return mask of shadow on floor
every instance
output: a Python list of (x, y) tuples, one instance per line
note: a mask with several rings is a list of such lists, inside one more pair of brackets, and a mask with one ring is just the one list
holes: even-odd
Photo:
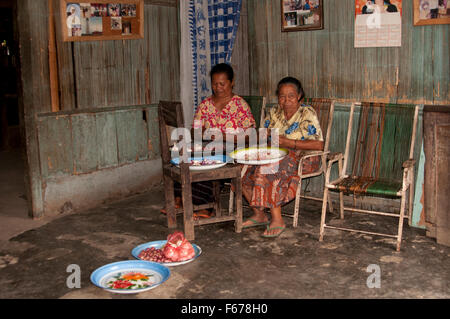
[[(202, 248), (203, 254), (192, 263), (171, 268), (171, 276), (163, 285), (143, 293), (132, 295), (112, 294), (94, 286), (90, 281), (90, 275), (96, 268), (109, 263), (124, 260), (132, 260), (131, 250), (139, 244), (151, 241), (165, 239), (170, 232), (166, 227), (165, 216), (158, 211), (163, 207), (164, 195), (162, 187), (150, 192), (83, 212), (63, 216), (44, 225), (25, 232), (1, 244), (0, 251), (0, 285), (11, 287), (0, 291), (0, 299), (15, 298), (94, 298), (167, 299), (288, 298), (449, 298), (448, 273), (450, 266), (450, 248), (436, 244), (434, 240), (426, 237), (424, 231), (405, 226), (403, 243), (401, 252), (395, 252), (395, 243), (392, 239), (349, 233), (344, 233), (331, 230), (327, 232), (323, 242), (317, 241), (320, 221), (320, 202), (303, 201), (298, 228), (292, 228), (290, 217), (285, 217), (288, 229), (278, 239), (266, 239), (261, 237), (264, 228), (248, 229), (239, 234), (234, 232), (233, 222), (195, 227), (196, 240), (192, 241)], [(81, 288), (68, 289), (66, 282), (69, 275), (67, 267), (74, 264), (81, 268)], [(370, 274), (370, 265), (378, 265), (380, 270), (380, 288), (369, 289), (367, 284)], [(378, 229), (395, 231), (395, 223), (389, 224), (389, 219), (380, 219)], [(362, 216), (352, 222), (374, 227)], [(284, 211), (293, 211), (292, 203), (283, 208)], [(179, 229), (182, 225), (182, 216), (178, 216)], [(251, 211), (245, 211), (244, 216), (249, 216)], [(329, 223), (342, 223), (337, 219)]]

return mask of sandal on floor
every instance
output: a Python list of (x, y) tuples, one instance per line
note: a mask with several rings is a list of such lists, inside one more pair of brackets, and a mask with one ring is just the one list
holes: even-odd
[(279, 236), (285, 231), (286, 227), (277, 226), (275, 227), (270, 228), (269, 224), (267, 227), (268, 232), (269, 231), (275, 229), (280, 229), (280, 232), (277, 233), (272, 235), (268, 235), (262, 234), (261, 236), (265, 238), (274, 238)]
[(194, 211), (193, 216), (194, 220), (205, 219), (206, 219), (210, 218), (214, 216), (214, 213), (208, 210), (202, 210), (198, 211)]
[[(181, 211), (177, 211), (182, 207), (179, 205), (175, 205), (175, 208), (176, 214), (180, 214), (184, 213)], [(167, 208), (164, 208), (160, 210), (161, 213), (165, 215), (167, 214), (166, 209)]]
[(265, 225), (269, 225), (269, 221), (263, 222), (259, 222), (253, 219), (250, 218), (245, 221), (244, 222), (244, 223), (248, 221), (250, 221), (253, 223), (242, 227), (242, 229), (244, 229), (260, 226)]
[(194, 218), (211, 218), (212, 216), (212, 212), (211, 212), (207, 210), (202, 210), (198, 211), (194, 211), (193, 216), (194, 214)]

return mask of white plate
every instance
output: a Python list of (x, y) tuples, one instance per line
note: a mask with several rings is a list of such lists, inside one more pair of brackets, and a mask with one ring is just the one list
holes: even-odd
[[(225, 166), (227, 163), (232, 161), (232, 159), (225, 155), (214, 155), (216, 156), (195, 157), (193, 157), (189, 158), (189, 161), (200, 161), (200, 162), (204, 159), (218, 161), (220, 161), (220, 163), (213, 164), (209, 165), (197, 165), (199, 166), (192, 165), (188, 168), (191, 170), (207, 170), (219, 168)], [(177, 166), (179, 166), (180, 161), (179, 157), (171, 159), (171, 163)]]
[[(261, 165), (273, 163), (277, 162), (284, 158), (289, 152), (288, 150), (283, 148), (267, 147), (251, 147), (237, 150), (229, 154), (229, 156), (234, 159), (237, 163), (249, 165)], [(257, 159), (261, 157), (263, 159)]]
[[(153, 247), (157, 249), (162, 249), (167, 242), (167, 240), (161, 240), (159, 241), (154, 241), (142, 244), (136, 247), (132, 250), (132, 254), (134, 258), (141, 260), (138, 255), (145, 249)], [(188, 260), (179, 262), (172, 262), (158, 263), (165, 266), (177, 266), (186, 264), (191, 262), (198, 258), (202, 252), (201, 248), (195, 244), (191, 243), (193, 247), (195, 252), (195, 256), (192, 258)]]
[[(95, 270), (90, 276), (91, 282), (95, 285), (112, 293), (131, 294), (142, 292), (155, 288), (167, 280), (170, 276), (170, 269), (160, 264), (148, 261), (136, 260), (132, 260), (126, 261), (117, 262), (105, 265)], [(120, 288), (114, 288), (114, 284), (119, 280), (125, 284)]]

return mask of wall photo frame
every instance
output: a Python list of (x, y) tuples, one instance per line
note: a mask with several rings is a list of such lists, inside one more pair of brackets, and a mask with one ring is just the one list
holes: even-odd
[(450, 24), (450, 0), (413, 0), (414, 10), (414, 26), (429, 25), (446, 24)]
[(282, 30), (283, 32), (298, 31), (304, 31), (319, 30), (324, 29), (323, 0), (281, 0), (281, 12)]
[(88, 2), (85, 0), (78, 1), (68, 0), (60, 0), (61, 32), (64, 41), (68, 42), (79, 41), (118, 40), (135, 39), (144, 38), (144, 0), (93, 0), (93, 2)]

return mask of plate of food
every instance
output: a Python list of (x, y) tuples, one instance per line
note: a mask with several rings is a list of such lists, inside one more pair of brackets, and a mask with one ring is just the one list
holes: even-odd
[(142, 244), (134, 248), (131, 253), (135, 258), (140, 260), (156, 262), (162, 265), (171, 267), (172, 266), (178, 266), (192, 262), (200, 256), (202, 252), (201, 248), (195, 244), (192, 244), (185, 239), (183, 233), (179, 232), (174, 233), (169, 235), (167, 240), (154, 241)]
[[(232, 161), (232, 159), (225, 155), (215, 155), (213, 156), (193, 157), (189, 157), (188, 159), (190, 166), (190, 170), (206, 170), (219, 168), (225, 166), (227, 163)], [(180, 163), (180, 157), (176, 157), (171, 160), (171, 163), (178, 166)]]
[(140, 293), (157, 287), (167, 280), (170, 276), (170, 272), (169, 268), (158, 263), (148, 261), (136, 260), (132, 260), (128, 261), (121, 261), (105, 265), (95, 270), (90, 277), (92, 283), (98, 287), (113, 293), (128, 294)]
[(250, 147), (236, 150), (230, 153), (229, 156), (234, 159), (237, 163), (251, 165), (261, 165), (273, 163), (277, 162), (284, 158), (289, 152), (286, 148), (269, 147)]

